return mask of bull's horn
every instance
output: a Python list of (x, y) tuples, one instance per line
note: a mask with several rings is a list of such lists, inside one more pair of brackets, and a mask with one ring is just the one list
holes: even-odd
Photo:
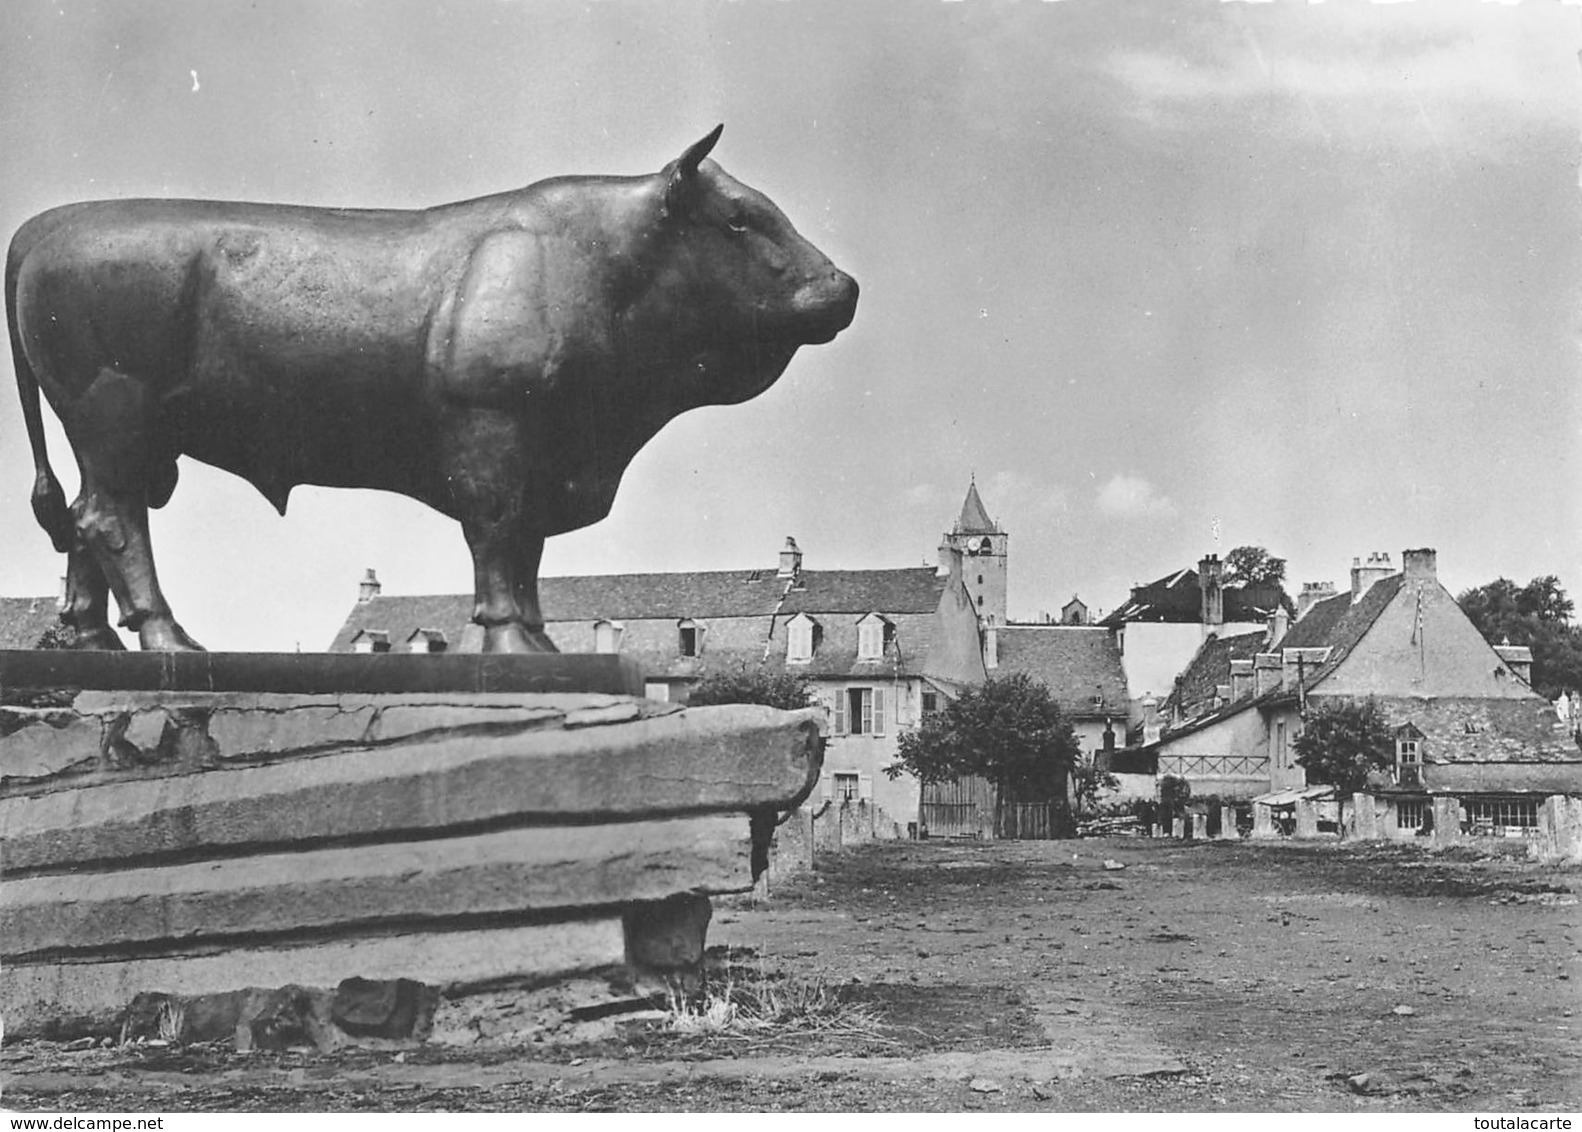
[(710, 152), (722, 133), (723, 123), (690, 147), (667, 168), (668, 174), (665, 185), (664, 210), (668, 216), (684, 211), (684, 204), (689, 188), (696, 176), (701, 162)]
[(677, 162), (678, 172), (685, 176), (695, 174), (701, 162), (711, 151), (717, 142), (723, 131), (723, 122), (704, 137), (687, 149)]

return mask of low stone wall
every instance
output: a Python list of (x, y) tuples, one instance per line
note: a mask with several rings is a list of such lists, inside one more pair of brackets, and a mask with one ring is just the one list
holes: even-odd
[(439, 997), (507, 981), (535, 985), (593, 972), (617, 995), (697, 970), (713, 894), (749, 891), (766, 862), (772, 813), (795, 808), (818, 782), (822, 748), (819, 714), (745, 706), (685, 708), (614, 694), (493, 693), (329, 695), (178, 691), (15, 692), (0, 709), (0, 962), (0, 1003), (8, 1036), (114, 1034), (134, 1016), (204, 1016), (209, 1031), (277, 1025), (280, 1012), (308, 1017), (321, 1045), (388, 1031), (356, 1022), (372, 1013), (423, 1029)]

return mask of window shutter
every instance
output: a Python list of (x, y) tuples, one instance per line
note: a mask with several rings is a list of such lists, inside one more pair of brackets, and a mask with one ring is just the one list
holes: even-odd
[(827, 773), (821, 776), (820, 781), (820, 795), (821, 799), (830, 799), (832, 796), (832, 775)]
[(844, 689), (837, 689), (835, 693), (834, 720), (834, 732), (838, 735), (844, 735), (847, 731), (846, 708), (846, 693)]
[(883, 688), (875, 688), (872, 692), (873, 714), (873, 723), (872, 730), (874, 735), (881, 735), (885, 733), (885, 692)]
[(872, 776), (868, 775), (859, 775), (858, 796), (859, 800), (867, 801), (871, 801), (873, 782)]

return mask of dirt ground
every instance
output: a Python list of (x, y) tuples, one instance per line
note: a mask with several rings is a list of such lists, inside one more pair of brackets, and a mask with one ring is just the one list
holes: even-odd
[(47, 1043), (16, 1043), (0, 1051), (4, 1108), (27, 1111), (1011, 1110), (1190, 1111), (1575, 1111), (1582, 1107), (1582, 876), (1469, 847), (1434, 854), (1414, 846), (1158, 842), (1118, 838), (1061, 842), (876, 844), (823, 860), (818, 871), (779, 885), (767, 902), (718, 902), (710, 935), (713, 977), (775, 988), (818, 987), (873, 1022), (859, 1032), (790, 1027), (752, 1035), (659, 1033), (656, 1019), (595, 1022), (555, 1040), (390, 1051), (237, 1053), (217, 1047), (66, 1050)]

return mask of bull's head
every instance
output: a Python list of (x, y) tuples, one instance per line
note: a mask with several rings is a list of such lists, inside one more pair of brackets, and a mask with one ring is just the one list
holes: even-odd
[(689, 311), (682, 319), (699, 318), (694, 327), (701, 350), (699, 368), (714, 371), (707, 401), (718, 402), (744, 401), (774, 382), (799, 346), (828, 342), (853, 321), (858, 293), (857, 283), (797, 232), (785, 215), (763, 194), (735, 180), (708, 157), (724, 126), (718, 126), (661, 171), (661, 225), (670, 239), (663, 240), (681, 277)]

